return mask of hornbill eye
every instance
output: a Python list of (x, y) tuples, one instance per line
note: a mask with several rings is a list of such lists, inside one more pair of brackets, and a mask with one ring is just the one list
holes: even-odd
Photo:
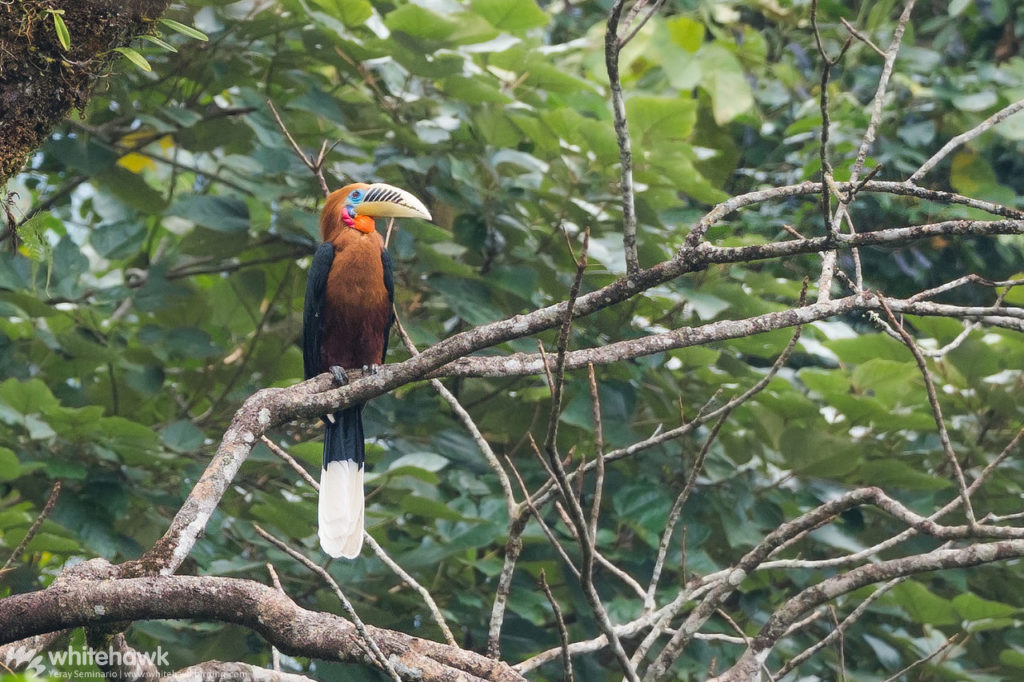
[(353, 202), (357, 202), (361, 200), (363, 196), (363, 192), (360, 190), (353, 190), (349, 196), (349, 200)]

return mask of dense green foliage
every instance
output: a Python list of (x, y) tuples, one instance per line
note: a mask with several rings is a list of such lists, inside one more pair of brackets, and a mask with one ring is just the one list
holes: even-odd
[[(67, 121), (12, 184), (19, 241), (0, 258), (0, 558), (23, 537), (57, 479), (65, 486), (56, 509), (0, 584), (0, 595), (43, 587), (72, 558), (101, 556), (116, 562), (137, 556), (162, 533), (243, 399), (260, 387), (290, 385), (303, 378), (299, 340), (306, 258), (315, 249), (320, 188), (273, 122), (268, 97), (307, 152), (334, 143), (325, 169), (332, 189), (353, 180), (388, 181), (428, 200), (437, 224), (406, 220), (392, 236), (399, 318), (420, 349), (457, 331), (563, 300), (571, 284), (584, 229), (591, 232), (585, 291), (623, 275), (618, 155), (603, 55), (606, 2), (538, 5), (510, 0), (393, 3), (364, 0), (187, 1), (169, 16), (208, 33), (210, 42), (163, 30), (176, 52), (139, 40), (151, 72), (123, 60), (80, 118)], [(661, 585), (668, 598), (688, 577), (727, 567), (780, 523), (849, 487), (876, 484), (925, 515), (956, 495), (917, 367), (906, 347), (855, 316), (809, 326), (786, 369), (726, 422), (684, 513)], [(670, 0), (624, 50), (621, 65), (638, 182), (639, 256), (644, 267), (667, 259), (708, 206), (738, 193), (818, 178), (820, 63), (804, 2)], [(482, 649), (508, 530), (501, 488), (470, 437), (427, 383), (416, 383), (368, 404), (368, 526), (372, 535), (436, 597), (466, 647)], [(885, 164), (877, 178), (903, 179), (946, 141), (1024, 94), (1024, 59), (1014, 55), (1024, 16), (1007, 0), (918, 4), (897, 66), (868, 168)], [(883, 679), (961, 632), (965, 643), (922, 666), (919, 679), (1017, 679), (1024, 668), (1024, 633), (1014, 626), (1024, 604), (1024, 577), (1014, 563), (916, 576), (877, 601), (845, 637), (845, 656), (829, 646), (799, 669), (824, 679)], [(631, 444), (757, 382), (792, 336), (785, 330), (597, 367), (607, 450)], [(268, 580), (265, 563), (274, 562), (290, 595), (305, 605), (338, 610), (332, 596), (303, 568), (254, 534), (254, 521), (318, 560), (315, 493), (261, 445), (250, 458), (184, 570)], [(709, 269), (577, 322), (569, 347), (591, 347), (660, 330), (794, 307), (805, 276), (816, 279), (821, 259), (808, 257)], [(930, 364), (954, 447), (970, 473), (990, 462), (1021, 425), (1024, 340), (1019, 333), (978, 327), (959, 347)], [(646, 584), (666, 517), (707, 430), (610, 465), (600, 540), (605, 556)], [(860, 252), (867, 286), (901, 297), (972, 272), (999, 280), (1024, 270), (1019, 237), (921, 242)], [(584, 598), (536, 523), (529, 526), (502, 634), (503, 659), (512, 662), (557, 645), (551, 608), (535, 583), (542, 568), (566, 611), (573, 640), (599, 635)], [(498, 454), (510, 457), (532, 490), (546, 480), (526, 437), (543, 440), (551, 397), (544, 377), (447, 380)], [(1011, 205), (1023, 191), (1020, 114), (957, 152), (920, 184)], [(855, 40), (832, 75), (830, 152), (837, 179), (846, 179), (870, 113), (882, 57)], [(439, 635), (420, 599), (373, 557), (329, 565), (365, 621), (427, 637)], [(211, 658), (268, 663), (269, 647), (241, 629), (180, 621), (133, 625), (130, 636), (143, 650), (161, 643), (177, 666)], [(822, 234), (821, 207), (812, 197), (774, 202), (730, 217), (709, 233), (717, 245), (755, 244), (786, 238), (785, 224), (808, 236)], [(869, 546), (903, 529), (883, 514), (865, 509), (848, 515), (787, 549), (787, 556), (816, 559)], [(777, 604), (822, 573), (780, 570), (752, 575), (728, 610), (751, 635)], [(863, 195), (852, 209), (858, 231), (977, 215), (973, 210), (881, 195)], [(827, 51), (836, 54), (847, 35), (839, 17), (886, 46), (902, 4), (887, 0), (857, 7), (822, 1), (819, 17)], [(568, 375), (558, 446), (591, 460), (595, 441), (586, 372)], [(975, 497), (978, 514), (1019, 512), (1024, 476), (1012, 457)], [(715, 661), (732, 661), (741, 646), (698, 640), (677, 665), (680, 679), (699, 679)], [(320, 466), (319, 426), (294, 423), (274, 437), (312, 470)], [(643, 605), (622, 581), (599, 570), (599, 590), (617, 623), (635, 618)], [(916, 335), (937, 348), (955, 339), (964, 326), (953, 319), (912, 319)], [(775, 650), (773, 669), (832, 629), (825, 616)], [(378, 679), (374, 673), (317, 662), (287, 661), (321, 679)], [(600, 679), (613, 660), (603, 653), (577, 661), (580, 679)], [(941, 300), (991, 304), (991, 289), (965, 286)], [(494, 350), (536, 352), (538, 339), (526, 338)], [(869, 588), (837, 601), (839, 614), (848, 613)], [(550, 507), (544, 515), (569, 546), (573, 542)], [(557, 680), (562, 670), (553, 662), (533, 676)], [(409, 357), (393, 338), (389, 362)], [(707, 630), (733, 634), (726, 621), (712, 620)], [(939, 545), (919, 538), (916, 552)]]

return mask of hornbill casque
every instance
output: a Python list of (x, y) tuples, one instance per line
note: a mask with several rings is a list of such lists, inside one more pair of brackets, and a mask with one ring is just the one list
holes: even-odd
[[(341, 386), (347, 383), (344, 369), (372, 368), (384, 362), (393, 315), (394, 285), (391, 258), (375, 225), (374, 217), (412, 217), (430, 220), (430, 213), (420, 200), (404, 190), (389, 185), (356, 183), (332, 192), (326, 200), (319, 222), (322, 242), (316, 250), (308, 273), (303, 320), (303, 358), (306, 379), (330, 371)], [(353, 558), (359, 554), (363, 541), (364, 511), (363, 471), (365, 458), (361, 403), (325, 416), (325, 435), (319, 496), (318, 531), (321, 547), (331, 557)]]

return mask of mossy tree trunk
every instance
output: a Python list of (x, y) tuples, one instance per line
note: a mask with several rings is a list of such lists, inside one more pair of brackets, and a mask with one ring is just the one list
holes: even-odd
[[(29, 154), (43, 142), (54, 126), (73, 109), (82, 110), (96, 81), (109, 73), (114, 48), (127, 45), (132, 38), (146, 32), (170, 4), (170, 0), (0, 0), (0, 187), (20, 170)], [(68, 30), (69, 45), (66, 50), (58, 37), (53, 11), (58, 12)]]

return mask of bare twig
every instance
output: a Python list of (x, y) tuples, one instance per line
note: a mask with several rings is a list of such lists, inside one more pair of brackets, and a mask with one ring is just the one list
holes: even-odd
[[(271, 578), (274, 586), (277, 590), (284, 594), (285, 593), (278, 575), (275, 569), (271, 563), (267, 563), (266, 567)], [(280, 652), (276, 646), (271, 646), (272, 664), (273, 670), (280, 673)]]
[(905, 31), (910, 19), (916, 0), (907, 0), (902, 13), (897, 21), (890, 44), (886, 51), (881, 74), (873, 101), (871, 116), (856, 157), (851, 173), (850, 182), (856, 183), (865, 162), (868, 153), (876, 138), (878, 125), (881, 121), (885, 96), (895, 61), (900, 49)]
[(896, 318), (883, 297), (879, 298), (890, 324), (900, 335), (903, 341), (914, 357), (924, 381), (928, 399), (938, 431), (939, 438), (948, 461), (954, 472), (968, 522), (972, 526), (976, 524), (976, 520), (965, 477), (949, 437), (945, 424), (934, 383), (926, 361), (918, 348), (916, 341)]
[(16, 558), (20, 556), (36, 534), (37, 534), (43, 523), (55, 507), (56, 503), (61, 491), (62, 483), (58, 480), (53, 485), (47, 500), (39, 514), (33, 522), (24, 536), (8, 557), (0, 568), (0, 576), (7, 569)]
[(319, 491), (319, 483), (306, 469), (282, 448), (272, 441), (266, 435), (262, 435), (260, 440), (277, 456), (287, 464), (315, 491)]
[(609, 15), (605, 37), (605, 61), (608, 74), (614, 125), (616, 133), (620, 159), (620, 190), (622, 194), (623, 224), (623, 247), (626, 265), (626, 275), (631, 278), (637, 274), (640, 268), (637, 251), (637, 221), (635, 209), (634, 187), (632, 169), (632, 154), (623, 93), (619, 73), (619, 57), (621, 46), (619, 35), (619, 23), (625, 0), (616, 0), (609, 11)]
[(588, 379), (590, 390), (592, 413), (592, 417), (594, 424), (596, 473), (594, 487), (594, 493), (590, 516), (590, 536), (596, 538), (603, 492), (605, 472), (604, 463), (604, 447), (603, 426), (601, 416), (601, 407), (598, 387), (593, 364), (588, 364)]
[(644, 4), (644, 1), (638, 1), (633, 7), (627, 20), (623, 26), (623, 30), (630, 30), (619, 41), (619, 45), (620, 49), (630, 42), (660, 8), (664, 3), (665, 0), (655, 0), (644, 16), (634, 28), (632, 22), (635, 15)]
[(550, 588), (547, 582), (545, 572), (541, 567), (539, 577), (539, 582), (542, 589), (552, 608), (555, 617), (563, 652), (564, 678), (566, 682), (574, 682), (572, 662), (569, 650), (569, 638), (561, 609)]
[[(523, 492), (525, 503), (550, 543), (556, 550), (563, 560), (566, 566), (578, 580), (580, 578), (580, 571), (562, 544), (554, 534), (535, 505), (518, 470), (510, 458), (506, 455), (506, 460)], [(534, 448), (539, 451), (531, 437), (531, 442)]]
[(1024, 98), (1007, 106), (989, 117), (973, 128), (949, 140), (944, 146), (925, 162), (907, 179), (907, 183), (912, 184), (916, 183), (954, 150), (981, 135), (1010, 116), (1024, 109)]
[(459, 646), (437, 604), (428, 590), (417, 581), (396, 562), (390, 556), (370, 534), (364, 532), (364, 540), (380, 560), (384, 563), (409, 586), (420, 594), (449, 645), (456, 647)]
[[(503, 491), (509, 522), (509, 548), (505, 556), (505, 566), (503, 570), (492, 611), (487, 650), (489, 656), (497, 658), (500, 653), (500, 632), (514, 568), (521, 546), (521, 540), (515, 531), (516, 517), (516, 502), (509, 478), (490, 445), (469, 413), (455, 396), (438, 379), (430, 379), (431, 386), (448, 404), (454, 414), (470, 434), (484, 458), (496, 474)], [(404, 344), (412, 355), (416, 356), (419, 352), (395, 311), (395, 326)], [(446, 625), (441, 619), (442, 628), (448, 638), (454, 640)]]
[[(395, 562), (372, 536), (364, 530), (364, 540), (382, 562), (386, 565), (410, 587), (420, 594), (449, 644), (453, 646), (458, 646), (444, 617), (430, 593), (399, 565)], [(264, 436), (260, 439), (279, 457), (291, 466), (315, 491), (319, 491), (319, 483), (293, 458), (286, 452)], [(273, 572), (272, 566), (268, 564), (268, 568)], [(277, 574), (272, 573), (275, 579)], [(275, 586), (280, 586), (276, 581)]]
[(880, 48), (866, 36), (851, 25), (844, 17), (840, 17), (840, 21), (850, 34), (867, 45), (880, 56), (885, 57), (885, 52)]
[(287, 128), (272, 101), (268, 99), (267, 104), (277, 124), (288, 140), (293, 149), (304, 164), (315, 176), (325, 197), (331, 193), (323, 173), (323, 165), (327, 154), (330, 150), (325, 140), (321, 145), (321, 149), (317, 157), (308, 156), (304, 153)]
[(347, 614), (354, 625), (368, 650), (378, 666), (388, 673), (395, 682), (402, 682), (400, 678), (388, 659), (381, 651), (374, 640), (367, 631), (365, 626), (352, 605), (334, 579), (326, 570), (263, 529), (254, 523), (253, 528), (259, 535), (279, 549), (298, 561), (308, 569), (317, 575), (330, 587), (341, 603)]
[(887, 678), (883, 682), (895, 682), (900, 679), (907, 679), (903, 677), (911, 670), (933, 659), (954, 646), (962, 644), (970, 635), (958, 633), (951, 636), (935, 650), (913, 662), (895, 674)]
[[(775, 677), (782, 678), (820, 650), (828, 646), (861, 617), (874, 602), (898, 584), (906, 579), (905, 577), (898, 577), (879, 586), (874, 592), (863, 599), (832, 631), (809, 647), (789, 660), (775, 673)], [(791, 627), (789, 633), (793, 632)]]

